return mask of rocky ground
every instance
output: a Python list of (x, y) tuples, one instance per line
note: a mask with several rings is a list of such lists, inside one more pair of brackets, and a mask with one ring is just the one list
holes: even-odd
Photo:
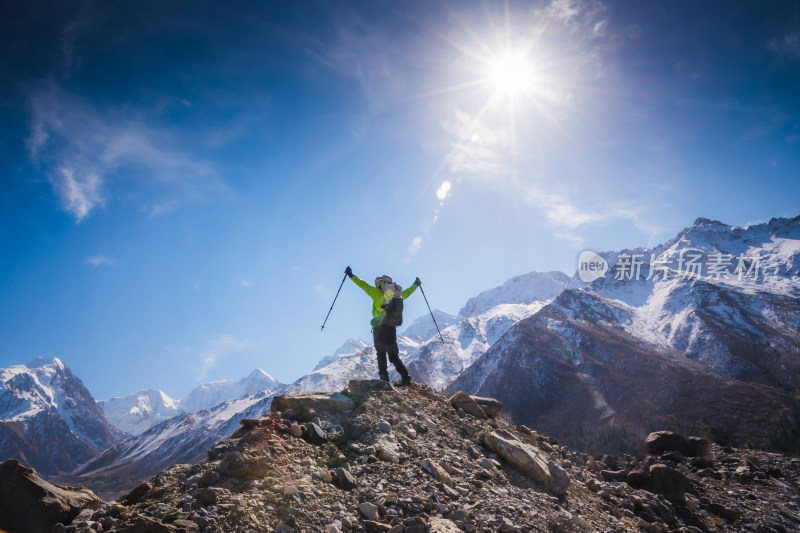
[(723, 448), (700, 439), (687, 440), (669, 433), (651, 435), (647, 444), (650, 455), (644, 458), (604, 456), (596, 458), (561, 447), (554, 441), (496, 415), (500, 406), (491, 400), (459, 395), (449, 398), (421, 385), (397, 389), (376, 381), (352, 382), (344, 393), (288, 395), (274, 399), (271, 413), (257, 420), (245, 420), (240, 430), (208, 451), (209, 459), (194, 465), (177, 465), (162, 472), (117, 502), (89, 504), (66, 525), (53, 526), (52, 533), (103, 531), (119, 533), (340, 532), (442, 533), (457, 532), (591, 532), (738, 531), (775, 532), (800, 531), (800, 459), (752, 450)]

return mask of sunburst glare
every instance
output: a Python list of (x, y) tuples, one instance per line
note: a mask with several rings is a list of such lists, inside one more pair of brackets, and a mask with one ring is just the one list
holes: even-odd
[(507, 53), (491, 63), (489, 70), (489, 77), (496, 90), (513, 96), (521, 92), (527, 91), (533, 89), (534, 77), (534, 71), (532, 63), (530, 59), (521, 54)]

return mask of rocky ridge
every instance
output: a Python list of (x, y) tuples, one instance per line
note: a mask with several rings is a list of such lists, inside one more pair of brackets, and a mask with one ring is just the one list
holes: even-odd
[(515, 426), (497, 414), (500, 402), (459, 393), (449, 398), (421, 384), (399, 390), (379, 381), (354, 381), (341, 393), (312, 393), (278, 396), (273, 401), (270, 415), (242, 420), (240, 429), (208, 450), (208, 459), (193, 465), (177, 465), (163, 471), (120, 500), (83, 511), (71, 524), (53, 527), (52, 533), (119, 532), (333, 532), (541, 532), (796, 531), (800, 526), (800, 460), (758, 451), (719, 447), (701, 438), (686, 440), (672, 433), (653, 434), (646, 444), (650, 454), (644, 458), (605, 456), (595, 457), (572, 451), (524, 426)]

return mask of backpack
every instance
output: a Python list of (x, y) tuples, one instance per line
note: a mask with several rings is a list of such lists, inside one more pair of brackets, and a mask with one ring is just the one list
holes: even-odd
[[(382, 321), (382, 325), (397, 327), (402, 325), (403, 321), (402, 313), (404, 304), (402, 296), (402, 287), (395, 283), (384, 282), (381, 286), (384, 294), (384, 303), (382, 307), (385, 311)], [(391, 298), (387, 299), (388, 294), (391, 294)]]

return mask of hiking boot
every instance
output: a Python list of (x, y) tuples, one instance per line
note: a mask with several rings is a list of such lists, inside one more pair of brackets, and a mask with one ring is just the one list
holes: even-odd
[(400, 384), (400, 386), (406, 387), (410, 386), (412, 382), (410, 377), (408, 376), (404, 376), (401, 381)]
[(389, 378), (388, 373), (379, 373), (379, 379), (383, 381), (389, 382), (390, 381)]

